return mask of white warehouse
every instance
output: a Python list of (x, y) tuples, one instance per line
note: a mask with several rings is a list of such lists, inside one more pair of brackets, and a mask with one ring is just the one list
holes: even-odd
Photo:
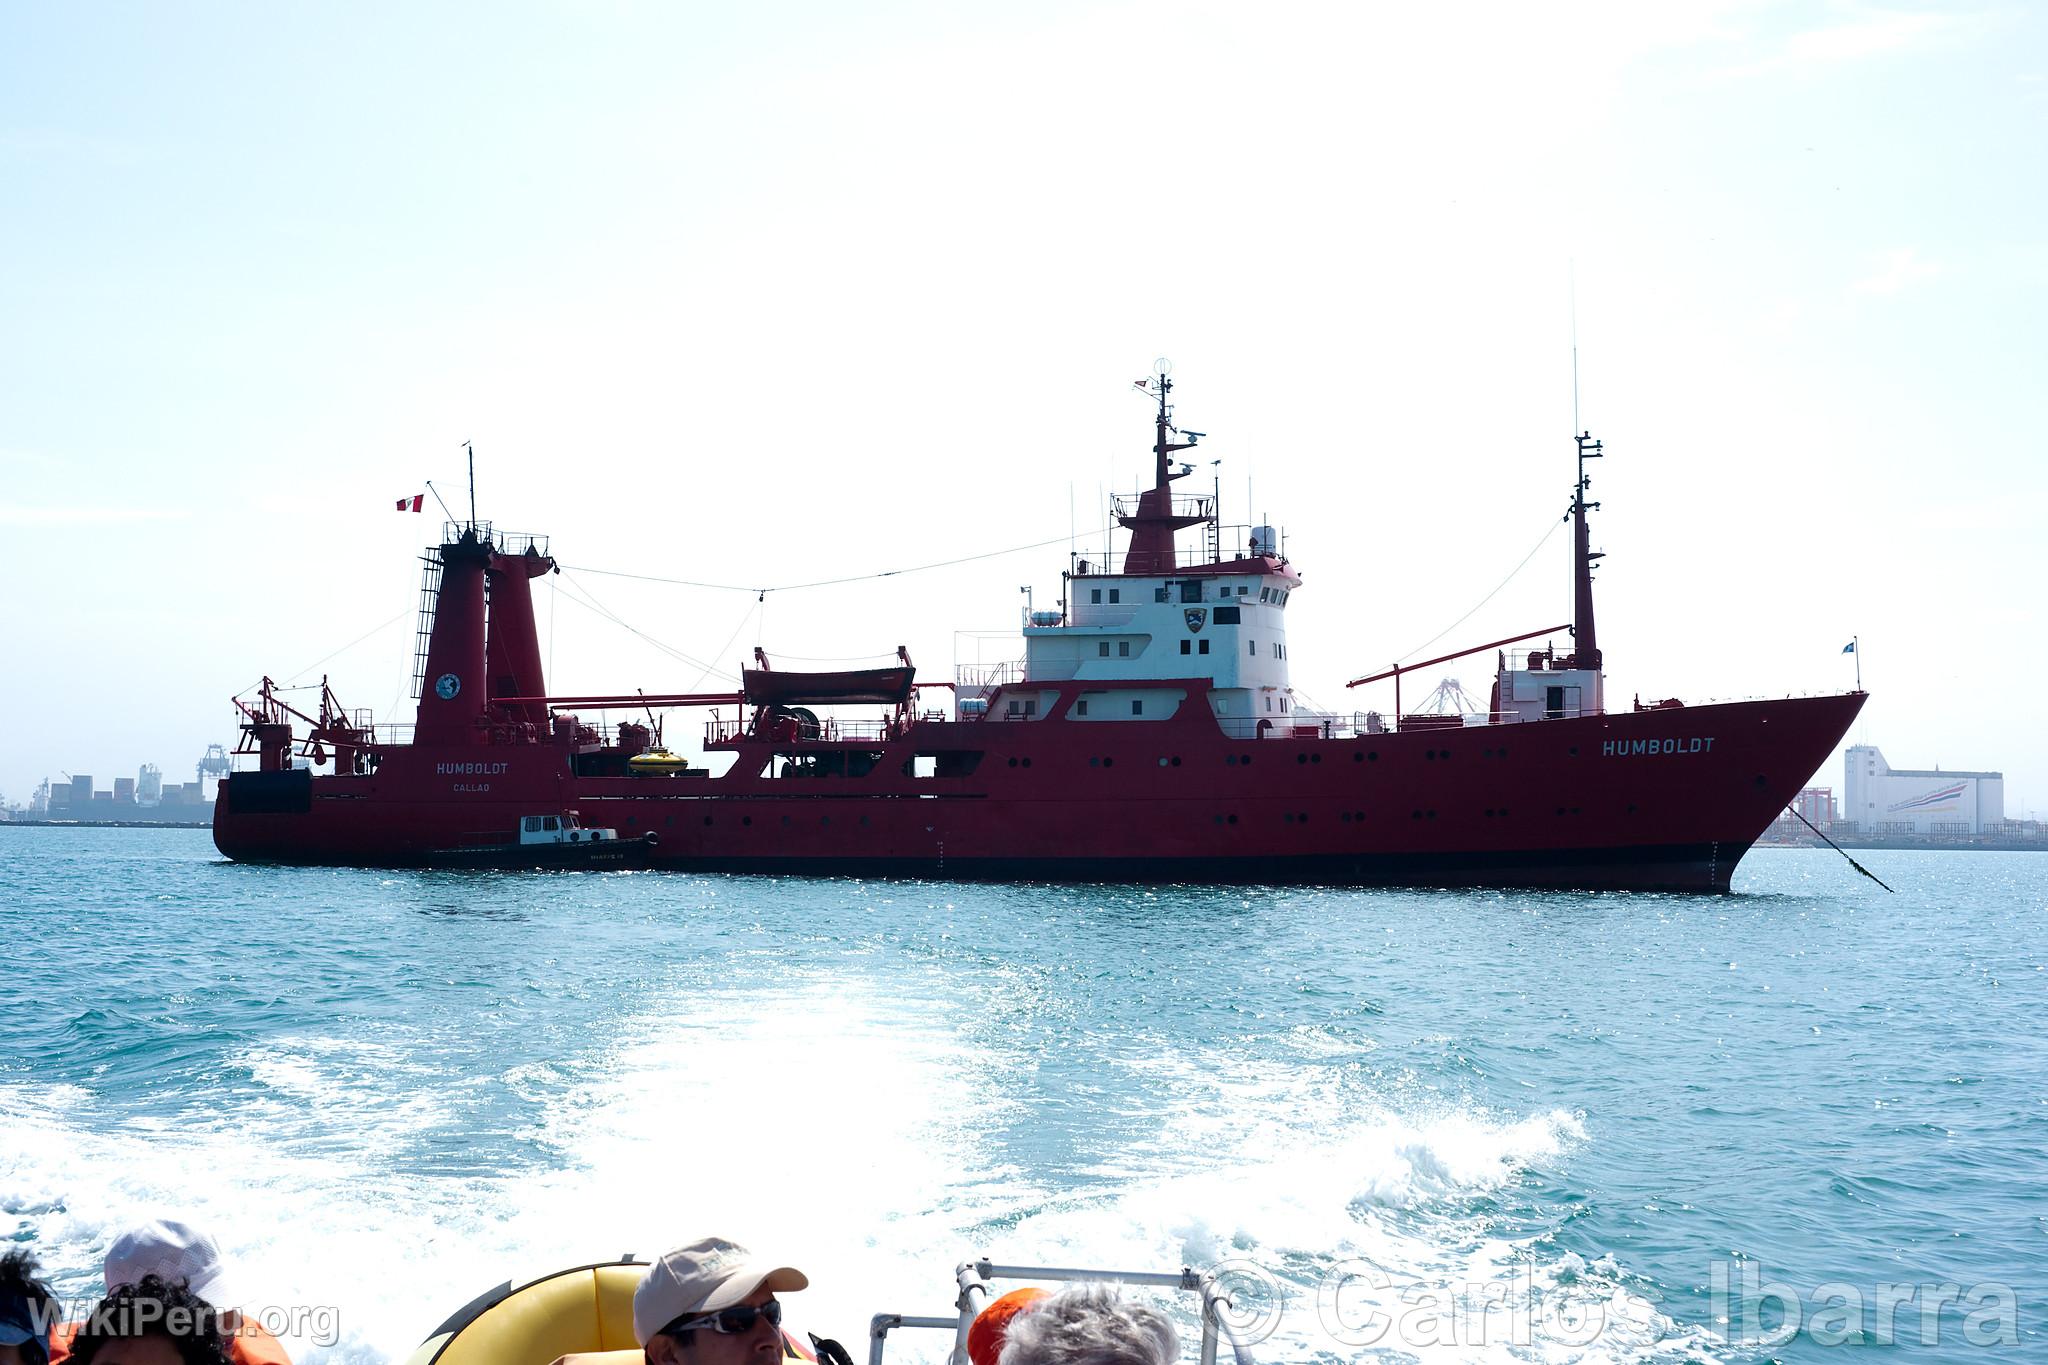
[(1937, 835), (1981, 834), (2005, 820), (2002, 773), (1931, 770), (1899, 770), (1891, 768), (1877, 747), (1857, 744), (1846, 751), (1845, 801), (1841, 816), (1865, 836), (1896, 834)]

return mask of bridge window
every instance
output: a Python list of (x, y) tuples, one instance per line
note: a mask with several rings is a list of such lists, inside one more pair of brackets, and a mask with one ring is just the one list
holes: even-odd
[(1270, 601), (1271, 595), (1271, 589), (1262, 587), (1260, 599), (1262, 603)]
[(1198, 603), (1202, 601), (1202, 585), (1199, 580), (1190, 580), (1180, 583), (1180, 600), (1184, 603)]
[(1155, 603), (1165, 603), (1169, 601), (1169, 588), (1163, 585), (1154, 589), (1154, 599)]
[(1241, 608), (1237, 606), (1215, 608), (1214, 620), (1217, 625), (1236, 625), (1241, 623)]

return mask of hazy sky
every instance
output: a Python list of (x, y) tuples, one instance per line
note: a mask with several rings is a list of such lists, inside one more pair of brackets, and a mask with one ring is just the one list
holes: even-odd
[[(574, 598), (580, 594), (682, 655), (730, 669), (755, 642), (782, 656), (855, 657), (907, 644), (929, 675), (1022, 649), (955, 632), (1014, 629), (1022, 584), (1055, 599), (1065, 545), (886, 581), (768, 595), (650, 585), (592, 569), (768, 587), (931, 562), (1099, 528), (1104, 492), (1137, 479), (1151, 434), (1132, 380), (1172, 356), (1182, 416), (1220, 460), (1227, 519), (1279, 523), (1306, 584), (1289, 607), (1295, 684), (1324, 709), (1391, 708), (1391, 695), (1341, 685), (1423, 645), (1489, 593), (1563, 512), (1571, 482), (1573, 278), (1584, 424), (1602, 438), (1599, 601), (1611, 699), (1769, 695), (1848, 688), (1856, 634), (1872, 699), (1857, 732), (1897, 765), (2003, 769), (2011, 812), (2048, 811), (2048, 729), (2024, 699), (2042, 676), (2048, 271), (2048, 13), (2030, 4), (1353, 5), (409, 5), (8, 5), (0, 21), (0, 535), (7, 545), (0, 790), (14, 800), (59, 771), (186, 776), (206, 743), (236, 738), (228, 696), (260, 678), (332, 678), (350, 704), (406, 721), (419, 552), (440, 522), (391, 510), (430, 478), (454, 500), (473, 439), (484, 516), (549, 535), (569, 570), (539, 599), (558, 692), (719, 685)], [(1562, 532), (1442, 649), (1569, 618), (1567, 542)], [(1447, 669), (1483, 696), (1489, 660)]]

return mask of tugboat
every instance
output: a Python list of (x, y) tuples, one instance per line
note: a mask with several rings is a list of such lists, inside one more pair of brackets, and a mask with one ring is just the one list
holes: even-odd
[(445, 867), (525, 869), (600, 869), (619, 870), (650, 867), (659, 838), (651, 832), (623, 841), (614, 828), (583, 828), (575, 811), (558, 814), (526, 815), (520, 818), (515, 838), (508, 842), (482, 843), (430, 851), (423, 861), (430, 865)]
[[(508, 844), (529, 812), (576, 810), (633, 840), (658, 835), (644, 855), (658, 868), (828, 875), (1521, 887), (1727, 892), (1736, 863), (1847, 733), (1865, 693), (1686, 706), (1675, 699), (1610, 711), (1594, 614), (1587, 464), (1605, 451), (1582, 432), (1573, 493), (1573, 620), (1353, 681), (1393, 683), (1394, 712), (1343, 715), (1304, 708), (1288, 680), (1287, 606), (1304, 579), (1271, 526), (1225, 526), (1215, 497), (1175, 492), (1193, 466), (1173, 459), (1203, 435), (1176, 426), (1167, 366), (1141, 385), (1155, 401), (1153, 486), (1111, 507), (1129, 539), (1122, 556), (1070, 557), (1057, 610), (1025, 610), (1021, 659), (922, 684), (905, 649), (891, 668), (810, 673), (775, 670), (760, 652), (736, 693), (549, 694), (542, 675), (530, 582), (556, 568), (544, 537), (496, 532), (488, 522), (451, 523), (427, 560), (414, 673), (417, 719), (406, 736), (345, 711), (324, 684), (317, 718), (285, 706), (268, 678), (240, 707), (246, 769), (222, 782), (213, 824), (217, 848), (234, 860), (406, 865), (488, 845)], [(1402, 714), (1402, 677), (1460, 657), (1498, 652), (1488, 710), (1464, 715)], [(727, 762), (719, 773), (673, 760), (648, 724), (598, 725), (586, 715), (712, 707), (701, 749)]]

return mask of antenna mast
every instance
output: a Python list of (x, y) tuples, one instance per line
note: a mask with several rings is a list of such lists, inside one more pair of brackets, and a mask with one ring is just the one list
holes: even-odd
[(463, 444), (468, 455), (468, 475), (470, 510), (469, 527), (473, 534), (477, 523), (475, 489), (473, 444), (466, 440)]

